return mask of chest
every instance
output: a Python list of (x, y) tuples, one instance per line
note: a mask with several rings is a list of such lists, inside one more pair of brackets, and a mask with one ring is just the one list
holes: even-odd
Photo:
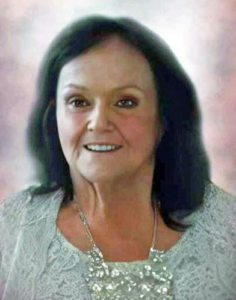
[[(108, 230), (103, 226), (97, 227), (92, 233), (97, 245), (103, 254), (105, 260), (110, 261), (133, 261), (144, 260), (148, 258), (149, 253), (152, 241), (152, 233), (149, 229), (147, 232), (138, 233), (138, 227), (136, 236), (129, 236), (128, 231), (123, 234), (116, 234)], [(79, 218), (78, 214), (73, 213), (68, 209), (63, 208), (59, 211), (56, 223), (61, 233), (67, 241), (71, 243), (75, 247), (84, 252), (92, 249), (92, 246), (84, 226)], [(156, 228), (156, 236), (155, 249), (165, 251), (169, 249), (178, 242), (183, 233), (175, 231), (167, 227), (160, 218)]]

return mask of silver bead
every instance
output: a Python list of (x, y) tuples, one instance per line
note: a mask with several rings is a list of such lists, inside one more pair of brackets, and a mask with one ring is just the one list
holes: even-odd
[(96, 283), (92, 286), (93, 291), (98, 292), (102, 291), (101, 290), (101, 286)]
[(120, 273), (118, 269), (113, 269), (111, 273), (111, 277), (114, 277), (112, 278), (117, 277), (121, 274)]

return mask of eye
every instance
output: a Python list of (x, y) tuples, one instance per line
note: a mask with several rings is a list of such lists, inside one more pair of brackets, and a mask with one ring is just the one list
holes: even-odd
[(117, 106), (122, 107), (129, 107), (131, 108), (137, 106), (137, 102), (136, 100), (129, 97), (121, 99), (118, 103)]
[(74, 107), (84, 107), (88, 105), (87, 101), (82, 99), (77, 98), (73, 98), (69, 101), (69, 105), (73, 106)]

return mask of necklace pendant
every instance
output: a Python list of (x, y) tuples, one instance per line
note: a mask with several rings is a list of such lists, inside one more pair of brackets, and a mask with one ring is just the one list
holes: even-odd
[(128, 298), (135, 299), (156, 300), (157, 298), (161, 300), (173, 300), (173, 284), (172, 280), (173, 278), (172, 273), (167, 270), (163, 256), (165, 251), (158, 251), (151, 248), (149, 258), (148, 260), (133, 262), (116, 262), (108, 263), (104, 262), (102, 255), (99, 249), (95, 246), (88, 254), (89, 259), (88, 264), (88, 272), (86, 280), (93, 300), (124, 300)]
[(127, 300), (127, 298), (134, 300), (138, 299), (153, 300), (173, 300), (173, 278), (172, 273), (168, 270), (164, 261), (164, 251), (159, 251), (154, 249), (155, 244), (156, 224), (156, 204), (154, 207), (155, 211), (154, 218), (153, 242), (149, 254), (148, 260), (129, 262), (118, 262), (106, 263), (101, 252), (96, 245), (94, 241), (85, 217), (83, 212), (77, 203), (76, 207), (87, 234), (88, 238), (93, 246), (92, 250), (87, 251), (88, 261), (88, 272), (85, 279), (87, 283), (91, 296), (93, 300)]

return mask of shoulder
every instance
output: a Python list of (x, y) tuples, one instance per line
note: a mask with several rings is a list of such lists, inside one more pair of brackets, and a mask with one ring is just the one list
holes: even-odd
[(24, 211), (24, 209), (31, 199), (31, 194), (30, 189), (26, 189), (22, 191), (21, 191), (10, 196), (4, 199), (0, 204), (0, 223), (4, 221), (17, 219), (16, 218)]
[(27, 211), (28, 218), (31, 214), (33, 218), (33, 215), (41, 215), (42, 212), (47, 210), (55, 201), (59, 197), (61, 198), (63, 191), (62, 189), (58, 189), (58, 190), (46, 193), (40, 194), (35, 194), (36, 187), (30, 187), (26, 189), (14, 194), (7, 198), (3, 200), (0, 204), (0, 227), (5, 223), (9, 223), (17, 225), (25, 214)]
[(14, 244), (16, 240), (19, 227), (24, 212), (29, 202), (30, 202), (31, 196), (30, 190), (26, 189), (10, 196), (4, 199), (0, 204), (0, 266), (1, 264), (1, 253), (4, 253), (4, 249), (7, 249), (7, 251), (12, 251)]
[(178, 299), (190, 299), (191, 297), (197, 299), (235, 299), (235, 281), (236, 267), (235, 263), (236, 259), (236, 201), (235, 197), (212, 182), (206, 185), (203, 204), (195, 214), (196, 218), (194, 224), (187, 230), (182, 239), (182, 243), (177, 243), (176, 251), (170, 252), (170, 263), (175, 273), (176, 281), (176, 295)]
[(206, 188), (204, 199), (204, 202), (201, 221), (205, 228), (211, 233), (215, 235), (223, 237), (223, 235), (225, 239), (231, 239), (231, 242), (234, 242), (236, 248), (236, 197), (229, 193), (224, 190), (215, 184), (211, 182)]
[(227, 214), (227, 218), (231, 216), (236, 219), (236, 214), (235, 216), (236, 208), (236, 197), (215, 184), (214, 183), (210, 183), (206, 188), (204, 198), (204, 203), (205, 209), (210, 211), (212, 215), (223, 215)]

